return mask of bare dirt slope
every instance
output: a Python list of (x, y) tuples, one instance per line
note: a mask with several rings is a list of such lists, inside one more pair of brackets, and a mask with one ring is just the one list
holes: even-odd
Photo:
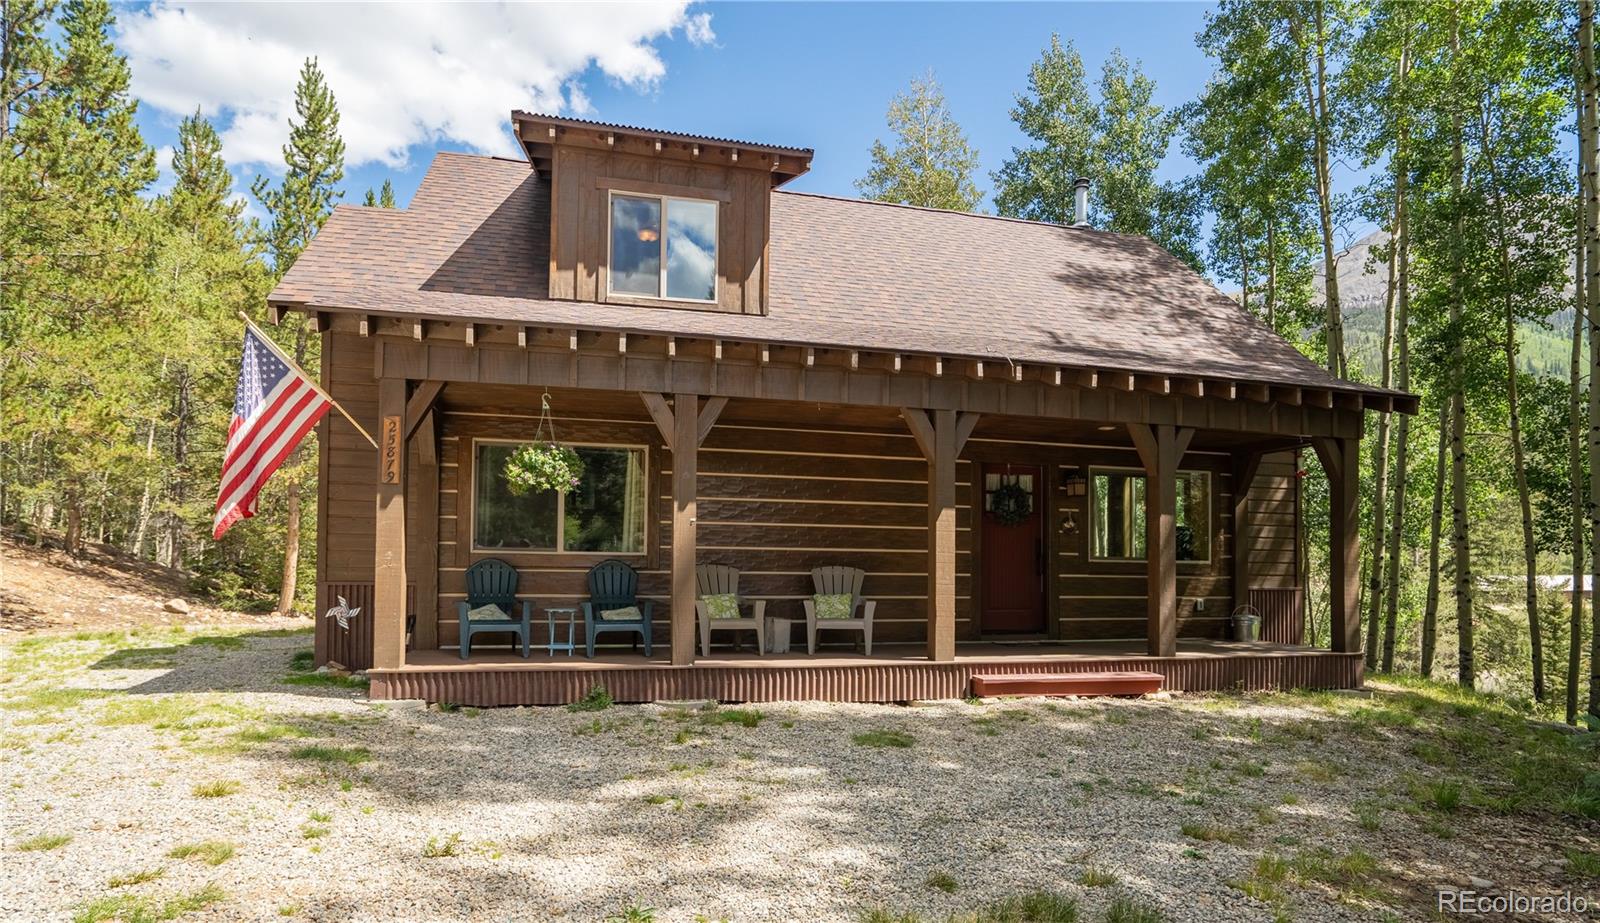
[[(186, 574), (121, 554), (103, 546), (89, 545), (78, 559), (52, 548), (41, 549), (0, 536), (0, 638), (18, 632), (116, 629), (182, 625), (191, 626), (256, 625), (275, 628), (291, 623), (272, 614), (254, 615), (217, 608), (193, 597)], [(164, 610), (165, 602), (182, 599), (189, 612), (175, 613)]]

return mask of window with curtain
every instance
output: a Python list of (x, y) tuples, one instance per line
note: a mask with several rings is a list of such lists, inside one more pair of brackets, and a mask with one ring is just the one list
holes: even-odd
[(578, 486), (564, 492), (546, 491), (518, 496), (510, 491), (503, 473), (506, 459), (518, 448), (517, 444), (480, 442), (476, 445), (474, 484), (474, 545), (479, 549), (575, 552), (638, 553), (644, 552), (646, 485), (644, 449), (638, 448), (593, 446), (573, 446), (585, 468)]
[(609, 280), (610, 292), (689, 301), (712, 302), (717, 298), (717, 238), (718, 206), (716, 202), (660, 196), (617, 194), (610, 196), (610, 252)]
[[(1093, 473), (1091, 496), (1091, 554), (1093, 558), (1116, 560), (1142, 560), (1146, 559), (1145, 476), (1139, 472), (1098, 470)], [(1210, 476), (1205, 471), (1179, 471), (1175, 480), (1177, 560), (1192, 562), (1210, 560)]]

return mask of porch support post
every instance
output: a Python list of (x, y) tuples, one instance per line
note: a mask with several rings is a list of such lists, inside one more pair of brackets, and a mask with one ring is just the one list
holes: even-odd
[(405, 418), (408, 380), (401, 378), (380, 378), (378, 384), (380, 439), (375, 486), (375, 568), (374, 573), (372, 666), (381, 669), (403, 666), (406, 607), (406, 459)]
[(440, 469), (438, 461), (437, 414), (431, 409), (423, 415), (413, 437), (419, 451), (416, 477), (411, 479), (416, 507), (412, 515), (417, 543), (414, 562), (418, 570), (415, 576), (415, 606), (417, 621), (413, 639), (413, 648), (419, 650), (435, 650), (438, 646), (437, 636), (439, 605), (438, 600)]
[(673, 459), (672, 499), (673, 503), (671, 581), (671, 650), (673, 665), (691, 665), (694, 661), (695, 632), (697, 479), (698, 432), (697, 395), (680, 393), (675, 396), (673, 411), (674, 422), (672, 443)]
[(927, 657), (933, 661), (951, 662), (955, 657), (956, 524), (955, 468), (960, 452), (978, 421), (978, 415), (947, 410), (933, 411), (905, 408), (902, 415), (928, 462), (928, 606)]
[(1233, 453), (1230, 488), (1232, 492), (1232, 520), (1231, 524), (1233, 601), (1235, 610), (1249, 603), (1250, 559), (1249, 518), (1249, 494), (1265, 453), (1256, 449), (1246, 449)]
[(1359, 462), (1359, 438), (1318, 437), (1313, 440), (1313, 445), (1330, 483), (1330, 623), (1331, 649), (1336, 652), (1351, 653), (1361, 651), (1359, 604), (1360, 581)]
[(1129, 432), (1146, 470), (1145, 499), (1147, 578), (1147, 649), (1150, 656), (1176, 657), (1177, 615), (1176, 516), (1176, 480), (1178, 465), (1193, 435), (1193, 429), (1170, 425), (1128, 424)]

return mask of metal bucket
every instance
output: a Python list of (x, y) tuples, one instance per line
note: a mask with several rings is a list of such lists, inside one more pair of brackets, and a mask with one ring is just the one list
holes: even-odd
[(1254, 607), (1246, 605), (1239, 608), (1232, 615), (1234, 641), (1247, 641), (1252, 642), (1260, 640), (1262, 617)]

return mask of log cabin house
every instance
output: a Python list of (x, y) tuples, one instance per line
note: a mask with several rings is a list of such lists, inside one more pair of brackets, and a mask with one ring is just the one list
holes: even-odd
[[(269, 319), (304, 311), (321, 338), (322, 385), (380, 439), (380, 453), (335, 413), (321, 422), (317, 573), (319, 612), (345, 598), (363, 611), (346, 627), (318, 618), (315, 656), (369, 672), (372, 696), (493, 705), (569, 702), (602, 684), (621, 702), (662, 698), (900, 700), (967, 695), (975, 679), (1154, 671), (1171, 688), (1356, 687), (1362, 680), (1358, 617), (1358, 456), (1366, 410), (1415, 412), (1415, 397), (1334, 378), (1149, 239), (1104, 231), (784, 191), (809, 166), (813, 151), (517, 112), (511, 118), (525, 160), (439, 153), (407, 209), (341, 206), (268, 298)], [(456, 615), (470, 564), (492, 556), (513, 565), (536, 608), (534, 647), (549, 641), (544, 610), (586, 600), (588, 568), (608, 558), (629, 562), (654, 610), (655, 656), (647, 658), (622, 639), (592, 659), (551, 650), (531, 656), (482, 637), (460, 658)], [(766, 600), (767, 616), (799, 620), (816, 566), (864, 568), (863, 596), (876, 601), (874, 656), (861, 655), (845, 633), (810, 656), (716, 649), (707, 657), (695, 644), (696, 565), (737, 566), (744, 595)], [(1301, 460), (1318, 459), (1331, 477), (1331, 651), (1304, 646)], [(564, 493), (514, 498), (503, 483), (505, 453), (533, 436), (547, 394), (557, 437), (585, 458), (587, 484)], [(1265, 616), (1261, 641), (1230, 641), (1231, 613), (1246, 605)], [(1000, 522), (990, 501), (1007, 484), (1030, 498), (1020, 521)]]

